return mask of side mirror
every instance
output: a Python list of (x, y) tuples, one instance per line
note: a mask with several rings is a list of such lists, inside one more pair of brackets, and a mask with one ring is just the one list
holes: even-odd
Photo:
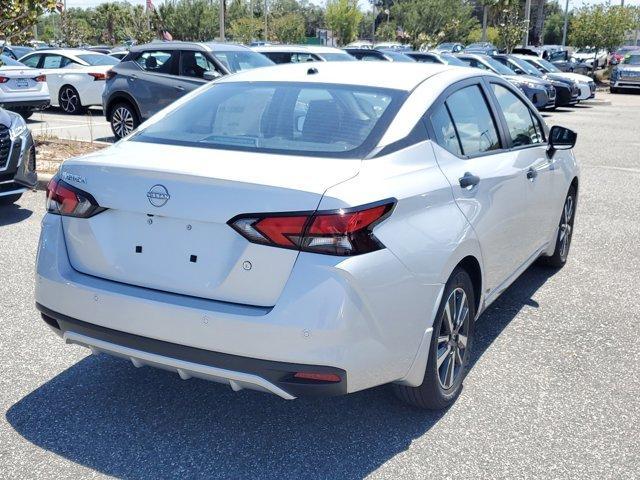
[(577, 133), (567, 128), (559, 126), (553, 126), (550, 131), (547, 152), (548, 158), (552, 158), (556, 150), (568, 150), (574, 148), (577, 138)]
[(203, 79), (208, 81), (212, 81), (222, 76), (219, 72), (212, 70), (208, 70), (203, 73)]

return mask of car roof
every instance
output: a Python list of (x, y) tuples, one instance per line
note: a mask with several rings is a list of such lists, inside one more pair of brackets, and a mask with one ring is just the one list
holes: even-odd
[(294, 63), (260, 68), (244, 71), (218, 79), (216, 83), (250, 82), (294, 82), (354, 85), (410, 91), (427, 79), (435, 75), (452, 70), (456, 72), (460, 79), (478, 75), (478, 70), (469, 68), (437, 64), (380, 62), (325, 62), (321, 63)]
[(211, 42), (197, 42), (175, 41), (156, 41), (150, 43), (138, 45), (131, 47), (130, 51), (135, 53), (153, 48), (156, 49), (162, 49), (162, 48), (171, 50), (188, 48), (192, 48), (209, 51), (245, 51), (250, 50), (249, 48), (239, 44), (233, 43)]
[(252, 50), (262, 53), (265, 52), (284, 52), (307, 53), (316, 53), (320, 54), (325, 53), (338, 53), (347, 54), (342, 50), (334, 47), (330, 47), (322, 45), (290, 45), (287, 44), (283, 45), (269, 45), (252, 47)]
[(83, 49), (78, 49), (70, 48), (66, 49), (62, 48), (58, 49), (46, 48), (48, 49), (43, 49), (35, 50), (26, 54), (25, 56), (29, 55), (38, 54), (56, 54), (68, 56), (76, 56), (86, 54), (92, 54), (90, 55), (100, 54), (99, 52)]

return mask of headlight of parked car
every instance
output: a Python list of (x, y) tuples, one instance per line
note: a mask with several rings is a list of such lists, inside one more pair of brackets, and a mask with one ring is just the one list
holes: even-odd
[(18, 114), (12, 114), (12, 120), (9, 131), (10, 137), (12, 141), (25, 134), (28, 129), (25, 120)]

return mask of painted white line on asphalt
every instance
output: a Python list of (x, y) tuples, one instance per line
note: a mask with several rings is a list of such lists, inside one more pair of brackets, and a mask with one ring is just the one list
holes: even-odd
[(584, 165), (581, 167), (592, 168), (598, 168), (614, 170), (620, 171), (640, 174), (640, 168), (620, 167), (605, 165)]

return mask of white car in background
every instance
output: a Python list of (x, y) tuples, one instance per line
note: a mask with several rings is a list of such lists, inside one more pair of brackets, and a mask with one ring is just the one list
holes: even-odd
[(343, 50), (334, 47), (303, 45), (270, 45), (268, 46), (262, 46), (252, 47), (252, 50), (265, 56), (276, 64), (295, 63), (314, 61), (356, 61), (356, 59)]
[(552, 266), (563, 267), (569, 251), (578, 194), (578, 167), (572, 151), (577, 134), (558, 125), (549, 130), (540, 114), (517, 88), (499, 76), (478, 69), (411, 62), (328, 62), (259, 68), (223, 77), (191, 92), (150, 118), (133, 134), (97, 154), (65, 161), (49, 186), (37, 258), (36, 302), (45, 322), (67, 342), (127, 358), (137, 367), (148, 365), (175, 371), (183, 379), (197, 377), (222, 382), (236, 391), (248, 387), (291, 399), (304, 395), (339, 395), (393, 382), (401, 399), (420, 407), (443, 408), (455, 402), (470, 362), (475, 320), (528, 266), (541, 257)]
[(571, 80), (577, 83), (580, 90), (578, 100), (586, 100), (595, 97), (596, 91), (596, 85), (594, 80), (588, 76), (570, 72), (564, 72), (559, 69), (552, 63), (546, 60), (536, 56), (516, 54), (514, 56), (526, 61), (542, 73), (553, 79), (566, 79)]
[(41, 70), (30, 68), (4, 55), (0, 55), (0, 106), (20, 114), (25, 119), (30, 117), (34, 111), (41, 110), (48, 107), (50, 103), (50, 97), (45, 75)]
[(608, 51), (603, 49), (596, 52), (596, 48), (586, 47), (577, 50), (572, 56), (574, 58), (579, 61), (586, 63), (589, 67), (593, 68), (594, 60), (596, 61), (595, 68), (603, 68), (607, 65), (608, 57)]
[(53, 49), (51, 50), (37, 50), (22, 57), (19, 61), (27, 66), (40, 69), (46, 74), (52, 106), (60, 107), (63, 111), (69, 114), (81, 114), (90, 106), (101, 106), (106, 77), (106, 72), (120, 61), (111, 56), (91, 51), (78, 49)]

